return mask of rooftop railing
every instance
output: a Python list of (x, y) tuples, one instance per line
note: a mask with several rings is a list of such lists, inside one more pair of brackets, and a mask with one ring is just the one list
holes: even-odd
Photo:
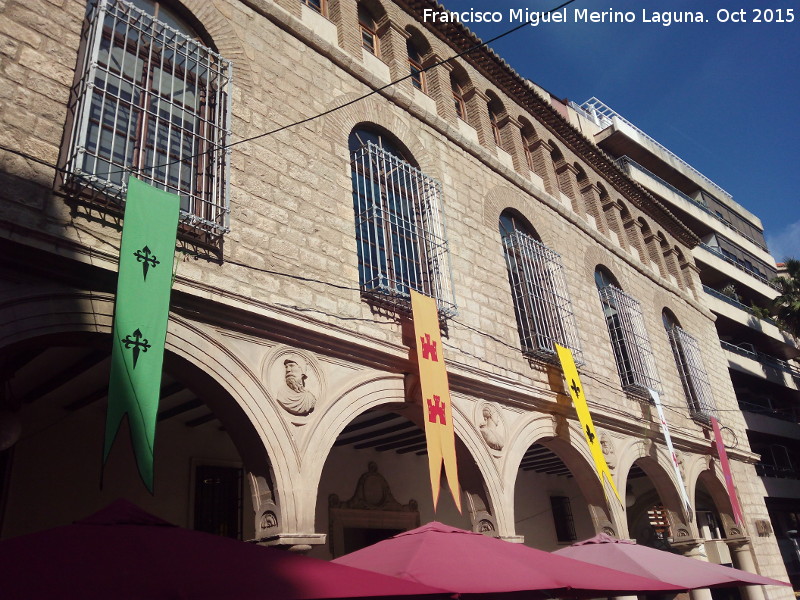
[(607, 127), (611, 125), (614, 117), (636, 131), (644, 138), (667, 154), (690, 171), (708, 186), (731, 200), (733, 196), (667, 148), (609, 107), (594, 96), (580, 105), (570, 101), (572, 108), (581, 113), (601, 127)]

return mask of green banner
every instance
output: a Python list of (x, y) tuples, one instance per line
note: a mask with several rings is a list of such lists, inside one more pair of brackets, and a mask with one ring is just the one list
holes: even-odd
[(133, 446), (140, 475), (151, 494), (153, 490), (154, 440), (167, 326), (180, 201), (179, 196), (157, 189), (132, 177), (128, 184), (120, 252), (117, 293), (113, 327), (113, 343), (103, 461), (104, 465), (123, 419), (127, 413)]

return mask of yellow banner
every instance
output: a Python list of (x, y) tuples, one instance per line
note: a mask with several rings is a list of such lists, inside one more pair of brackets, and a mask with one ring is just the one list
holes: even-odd
[(437, 505), (440, 491), (441, 465), (444, 461), (445, 471), (451, 493), (460, 513), (461, 507), (455, 448), (455, 440), (448, 380), (442, 349), (437, 307), (434, 299), (411, 290), (411, 300), (422, 396), (431, 486), (432, 490), (434, 511)]
[(622, 501), (613, 480), (610, 470), (605, 460), (600, 442), (597, 437), (575, 363), (572, 354), (569, 349), (556, 344), (557, 353), (560, 360), (570, 394), (575, 407), (580, 424), (594, 460), (599, 479), (605, 494), (605, 488), (603, 484), (603, 475), (604, 475), (621, 504)]

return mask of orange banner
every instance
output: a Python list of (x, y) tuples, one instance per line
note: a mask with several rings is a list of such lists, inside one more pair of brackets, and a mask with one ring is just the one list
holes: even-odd
[(437, 505), (440, 491), (441, 470), (443, 461), (450, 490), (460, 513), (461, 507), (455, 448), (455, 438), (447, 373), (443, 355), (437, 307), (434, 299), (411, 290), (411, 301), (424, 414), (424, 419), (434, 511)]

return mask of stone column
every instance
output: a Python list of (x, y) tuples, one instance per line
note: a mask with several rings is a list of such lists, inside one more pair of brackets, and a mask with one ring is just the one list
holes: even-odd
[[(727, 541), (734, 567), (738, 569), (752, 573), (758, 573), (751, 552), (752, 547), (747, 538), (739, 540), (731, 541)], [(765, 595), (762, 586), (743, 586), (739, 588), (744, 600), (765, 600)]]
[[(684, 556), (705, 562), (709, 562), (704, 545), (704, 540), (700, 539), (689, 539), (679, 544), (673, 544), (673, 547), (678, 549)], [(712, 600), (711, 592), (707, 587), (689, 591), (691, 600)]]
[(358, 10), (356, 0), (329, 0), (328, 5), (328, 15), (330, 20), (337, 25), (338, 41), (340, 47), (347, 52), (361, 59), (361, 40), (360, 29), (358, 25)]
[(467, 117), (467, 121), (477, 132), (479, 143), (486, 148), (494, 148), (494, 142), (491, 130), (491, 125), (488, 112), (488, 97), (474, 87), (464, 94), (464, 101), (466, 105)]
[(535, 140), (529, 147), (529, 152), (533, 166), (533, 171), (544, 181), (545, 191), (551, 195), (554, 195), (556, 175), (553, 163), (550, 155), (552, 148), (548, 143), (541, 140)]
[(584, 216), (586, 212), (583, 202), (583, 198), (575, 192), (578, 172), (574, 165), (564, 162), (555, 168), (555, 171), (558, 183), (558, 188), (571, 202), (571, 206), (574, 212), (579, 216)]
[(602, 204), (598, 187), (587, 179), (581, 182), (580, 193), (583, 198), (584, 205), (588, 214), (592, 216), (596, 225), (598, 231), (604, 235), (608, 235), (608, 225), (606, 221), (604, 210), (601, 209)]
[[(452, 69), (451, 63), (445, 63), (427, 71), (426, 70), (427, 94), (436, 101), (437, 113), (451, 124), (457, 125), (458, 118), (455, 109), (450, 78), (450, 73)], [(424, 64), (425, 67), (435, 64), (442, 60), (440, 56), (433, 53), (426, 57)]]
[(527, 176), (528, 167), (522, 142), (521, 132), (520, 134), (521, 125), (519, 122), (506, 115), (499, 120), (500, 134), (502, 145), (502, 149), (511, 155), (515, 171), (526, 176)]
[[(394, 22), (390, 22), (385, 32), (381, 37), (381, 57), (383, 61), (389, 65), (391, 78), (394, 82), (395, 81), (410, 74), (410, 69), (408, 59), (408, 52), (406, 42), (409, 36), (408, 33)], [(399, 89), (406, 93), (408, 96), (413, 97), (413, 87), (410, 77), (393, 87)]]

